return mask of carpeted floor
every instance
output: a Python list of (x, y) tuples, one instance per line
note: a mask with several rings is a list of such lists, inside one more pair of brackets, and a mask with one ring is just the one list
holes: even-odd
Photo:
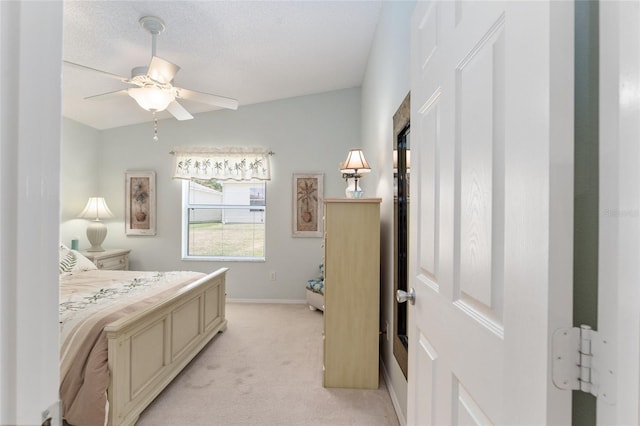
[(374, 426), (399, 425), (382, 376), (378, 390), (328, 389), (322, 387), (322, 312), (311, 312), (305, 304), (240, 304), (228, 303), (227, 308), (228, 329), (216, 337), (140, 416), (137, 426), (171, 425), (175, 426), (252, 425), (270, 426), (281, 425), (361, 425)]

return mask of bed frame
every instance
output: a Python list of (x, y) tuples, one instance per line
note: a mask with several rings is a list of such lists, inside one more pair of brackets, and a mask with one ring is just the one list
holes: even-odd
[(227, 268), (222, 268), (187, 286), (174, 295), (134, 315), (120, 319), (105, 327), (108, 341), (108, 362), (110, 373), (110, 382), (108, 390), (109, 410), (108, 425), (133, 425), (141, 413), (171, 381), (217, 333), (226, 330), (225, 307), (225, 283)]

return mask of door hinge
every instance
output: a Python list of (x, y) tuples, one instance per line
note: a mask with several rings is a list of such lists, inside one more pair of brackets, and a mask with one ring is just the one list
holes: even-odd
[(562, 328), (555, 331), (553, 335), (552, 350), (553, 361), (552, 366), (552, 373), (554, 385), (560, 389), (571, 390), (579, 390), (593, 395), (611, 405), (615, 403), (615, 380), (616, 376), (611, 359), (613, 354), (608, 353), (609, 343), (596, 331), (586, 324), (579, 327)]

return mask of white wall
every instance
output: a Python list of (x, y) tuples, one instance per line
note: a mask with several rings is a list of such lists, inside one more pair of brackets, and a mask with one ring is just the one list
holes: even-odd
[(61, 151), (61, 175), (60, 180), (61, 190), (60, 199), (61, 229), (61, 242), (70, 247), (72, 238), (86, 241), (86, 231), (87, 221), (83, 219), (78, 219), (77, 215), (82, 211), (89, 197), (98, 196), (99, 192), (99, 172), (100, 168), (99, 151), (100, 132), (92, 128), (68, 119), (63, 119), (63, 125)]
[(59, 175), (62, 33), (62, 2), (0, 2), (0, 172), (0, 249), (2, 261), (0, 268), (0, 424), (25, 425), (42, 424), (42, 411), (58, 402), (58, 292), (57, 251), (59, 215)]
[[(395, 300), (393, 292), (393, 174), (392, 170), (393, 126), (392, 117), (410, 89), (410, 20), (415, 4), (414, 0), (409, 2), (384, 2), (362, 87), (362, 146), (373, 171), (364, 178), (365, 189), (375, 190), (375, 195), (383, 199), (381, 207), (382, 236), (381, 249), (381, 328), (384, 329), (387, 321), (392, 327), (393, 321), (393, 304)], [(392, 342), (384, 338), (381, 350), (382, 360), (390, 381), (388, 385), (401, 421), (406, 419), (406, 402), (407, 382), (392, 353)]]
[[(81, 232), (80, 249), (89, 248), (82, 225), (77, 226), (78, 220), (73, 218), (82, 208), (92, 188), (82, 188), (76, 192), (70, 189), (79, 170), (66, 167), (81, 162), (86, 155), (93, 164), (95, 153), (88, 148), (76, 157), (67, 147), (82, 144), (77, 139), (97, 135), (99, 140), (97, 149), (98, 167), (97, 195), (104, 196), (116, 218), (105, 221), (109, 231), (103, 246), (107, 248), (131, 248), (130, 268), (142, 270), (194, 270), (208, 272), (223, 266), (230, 267), (227, 284), (228, 299), (304, 300), (306, 281), (317, 276), (318, 266), (322, 261), (321, 238), (292, 238), (292, 172), (324, 172), (324, 197), (343, 197), (345, 185), (338, 170), (339, 165), (346, 157), (348, 148), (360, 146), (360, 89), (356, 88), (241, 107), (236, 111), (223, 110), (195, 115), (195, 119), (181, 122), (171, 119), (159, 121), (159, 142), (153, 142), (153, 123), (147, 123), (97, 132), (77, 127), (77, 123), (64, 120), (63, 200), (73, 206), (63, 217), (61, 229), (63, 243)], [(272, 179), (267, 185), (267, 262), (206, 262), (181, 260), (181, 181), (172, 179), (173, 156), (169, 154), (173, 147), (182, 146), (262, 146), (274, 151), (275, 155), (271, 157)], [(157, 182), (157, 236), (126, 236), (124, 232), (124, 184), (126, 170), (155, 170)], [(276, 282), (269, 282), (270, 271), (278, 273)], [(86, 180), (92, 181), (94, 173), (87, 170)]]

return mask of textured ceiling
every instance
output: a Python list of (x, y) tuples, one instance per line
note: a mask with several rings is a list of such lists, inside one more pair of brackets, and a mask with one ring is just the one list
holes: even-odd
[[(176, 86), (237, 99), (241, 106), (273, 100), (360, 86), (362, 81), (381, 6), (381, 1), (353, 1), (64, 1), (64, 60), (128, 77), (134, 67), (148, 65), (151, 55), (152, 38), (137, 22), (143, 16), (157, 16), (165, 22), (166, 28), (157, 38), (157, 55), (182, 67), (173, 81)], [(126, 84), (89, 71), (63, 66), (63, 115), (97, 129), (104, 129), (151, 121), (152, 114), (139, 108), (134, 100), (127, 95), (90, 99), (85, 97), (126, 88)], [(181, 99), (181, 104), (193, 114), (217, 109), (207, 105)], [(158, 118), (172, 118), (166, 111), (158, 114)]]

